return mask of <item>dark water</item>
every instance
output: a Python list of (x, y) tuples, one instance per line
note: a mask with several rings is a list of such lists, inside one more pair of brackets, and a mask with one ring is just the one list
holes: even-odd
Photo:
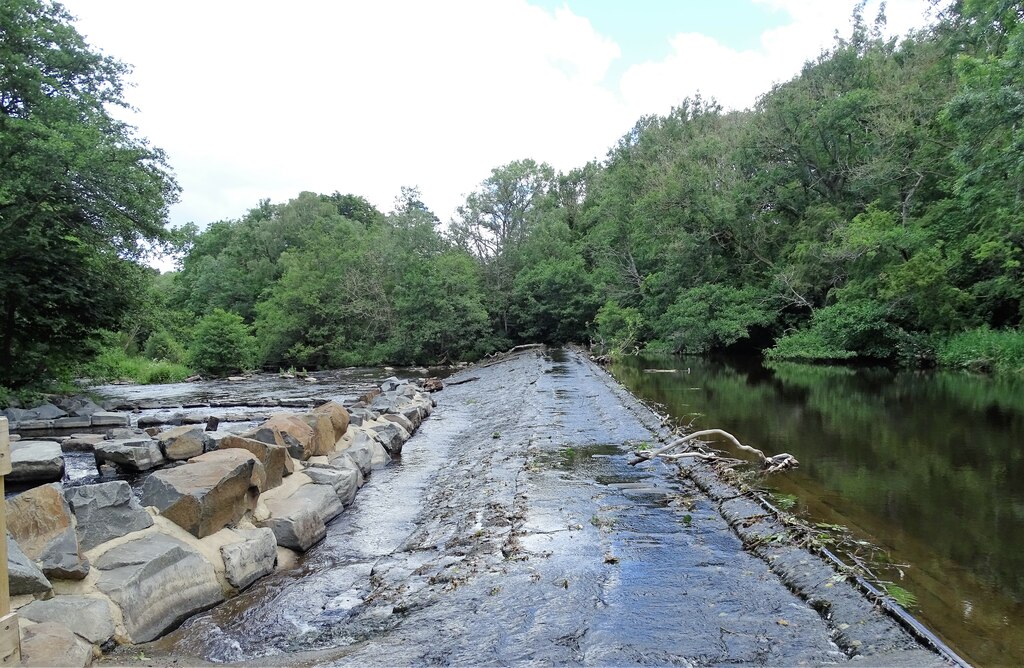
[[(797, 509), (815, 521), (846, 525), (854, 535), (886, 550), (893, 563), (907, 565), (902, 579), (893, 567), (884, 574), (918, 598), (911, 611), (967, 660), (982, 666), (1024, 665), (1024, 379), (975, 376), (962, 373), (918, 372), (781, 364), (767, 368), (757, 361), (721, 361), (692, 358), (629, 358), (613, 367), (612, 373), (640, 397), (663, 404), (672, 415), (698, 427), (720, 427), (770, 454), (786, 451), (800, 459), (801, 469), (770, 478), (765, 485), (778, 493), (797, 496)], [(676, 369), (674, 373), (651, 373), (651, 369)]]

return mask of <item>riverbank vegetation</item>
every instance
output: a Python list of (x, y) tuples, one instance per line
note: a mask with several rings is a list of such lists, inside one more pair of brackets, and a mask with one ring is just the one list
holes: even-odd
[[(1008, 0), (958, 0), (934, 10), (940, 13), (932, 27), (899, 38), (883, 38), (884, 18), (857, 16), (853, 33), (807, 64), (798, 76), (765, 92), (751, 110), (727, 111), (699, 95), (685, 99), (667, 115), (641, 117), (602, 160), (562, 173), (529, 158), (496, 167), (449, 220), (442, 224), (413, 188), (404, 189), (390, 212), (382, 212), (359, 195), (300, 193), (291, 202), (259, 202), (242, 217), (169, 233), (159, 224), (176, 190), (160, 153), (108, 117), (102, 103), (120, 103), (122, 65), (95, 54), (69, 26), (67, 15), (37, 0), (5, 4), (4, 24), (31, 31), (57, 30), (80, 58), (54, 68), (61, 92), (46, 96), (34, 81), (5, 81), (1, 147), (4, 165), (36, 166), (11, 185), (5, 179), (1, 225), (18, 243), (4, 243), (4, 266), (18, 268), (0, 276), (0, 309), (5, 319), (0, 384), (24, 385), (35, 378), (80, 372), (85, 340), (100, 341), (98, 361), (109, 353), (110, 331), (130, 338), (121, 349), (166, 365), (186, 365), (189, 370), (224, 373), (249, 366), (308, 367), (449, 362), (474, 358), (524, 341), (593, 342), (607, 350), (683, 353), (762, 351), (775, 360), (863, 360), (1008, 372), (1024, 369), (1024, 334), (1020, 330), (1024, 297), (1024, 7)], [(40, 151), (70, 151), (61, 141), (39, 147), (21, 137), (31, 129), (46, 136), (86, 133), (71, 176), (51, 175)], [(178, 244), (182, 268), (173, 275), (159, 276), (137, 264), (153, 244)], [(52, 50), (25, 42), (25, 63), (55, 58)], [(94, 142), (123, 157), (93, 166)], [(63, 115), (69, 105), (86, 121), (82, 129)], [(151, 372), (176, 377), (185, 367)], [(44, 225), (60, 220), (60, 234)]]

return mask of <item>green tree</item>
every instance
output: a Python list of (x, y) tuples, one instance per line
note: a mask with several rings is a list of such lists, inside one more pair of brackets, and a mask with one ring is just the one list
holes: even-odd
[(110, 107), (128, 107), (122, 96), (127, 66), (92, 49), (72, 25), (72, 18), (61, 5), (43, 0), (10, 0), (0, 3), (0, 213), (0, 266), (0, 384), (22, 385), (54, 371), (81, 353), (81, 342), (99, 328), (116, 328), (121, 314), (131, 302), (140, 271), (133, 262), (144, 256), (147, 242), (163, 242), (169, 238), (164, 226), (168, 205), (178, 194), (162, 153), (135, 135), (133, 128), (111, 116)]
[(249, 329), (240, 316), (216, 308), (213, 312), (203, 317), (199, 322), (194, 333), (189, 357), (191, 365), (198, 370), (219, 375), (252, 368), (255, 356), (255, 340)]

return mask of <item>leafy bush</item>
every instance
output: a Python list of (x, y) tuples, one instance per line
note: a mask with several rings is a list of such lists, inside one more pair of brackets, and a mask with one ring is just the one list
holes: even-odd
[(597, 339), (600, 346), (608, 351), (621, 353), (632, 350), (639, 342), (644, 328), (644, 319), (641, 313), (635, 308), (620, 306), (616, 300), (609, 300), (600, 308), (595, 317)]
[(765, 352), (768, 359), (839, 360), (862, 357), (886, 360), (897, 354), (897, 342), (900, 331), (888, 322), (885, 305), (869, 299), (857, 299), (834, 304), (816, 311), (812, 317), (810, 325), (805, 329), (786, 334), (777, 341), (775, 346)]
[(717, 284), (708, 284), (680, 291), (676, 299), (658, 319), (655, 325), (657, 340), (653, 347), (661, 346), (674, 353), (703, 353), (728, 346), (748, 336), (751, 327), (769, 323), (775, 314), (763, 305), (765, 301), (763, 292), (751, 286), (740, 288)]
[(187, 352), (184, 346), (165, 330), (159, 330), (150, 335), (145, 344), (143, 352), (147, 358), (158, 361), (165, 361), (180, 364), (186, 360)]
[(239, 315), (218, 308), (201, 319), (196, 328), (189, 356), (192, 366), (199, 370), (217, 375), (223, 375), (252, 367), (255, 359), (256, 342), (248, 327)]
[(813, 329), (806, 329), (791, 332), (778, 339), (774, 347), (765, 351), (765, 358), (773, 360), (795, 360), (814, 361), (837, 360), (849, 359), (855, 356), (854, 352), (837, 347), (825, 341), (821, 333)]
[(129, 380), (142, 384), (151, 384), (179, 382), (192, 375), (191, 369), (181, 364), (165, 361), (154, 361), (142, 356), (129, 355), (120, 346), (102, 348), (95, 358), (80, 369), (81, 373), (96, 382), (108, 382), (120, 380)]
[(1024, 333), (1019, 330), (993, 330), (986, 327), (981, 327), (954, 335), (938, 344), (936, 354), (937, 363), (942, 366), (983, 371), (1008, 371), (1019, 372), (1024, 371)]

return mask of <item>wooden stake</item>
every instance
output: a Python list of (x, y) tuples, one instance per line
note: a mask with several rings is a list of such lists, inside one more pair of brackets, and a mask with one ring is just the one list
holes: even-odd
[(21, 663), (19, 626), (17, 614), (10, 611), (9, 577), (8, 570), (6, 506), (4, 494), (4, 477), (11, 472), (11, 461), (8, 419), (0, 416), (0, 666), (17, 665)]

